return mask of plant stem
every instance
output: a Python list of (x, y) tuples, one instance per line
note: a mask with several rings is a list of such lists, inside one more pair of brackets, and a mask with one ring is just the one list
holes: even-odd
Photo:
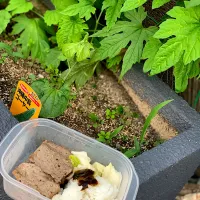
[(152, 17), (148, 15), (146, 16), (153, 21), (156, 25), (159, 25), (159, 22)]
[(97, 23), (100, 25), (104, 27), (106, 26), (100, 23)]
[[(102, 9), (96, 21), (95, 27), (94, 30), (94, 34), (96, 32), (100, 19), (103, 13), (103, 11)], [(93, 39), (92, 37), (91, 42), (92, 44)]]
[(31, 11), (41, 18), (44, 19), (44, 17), (36, 11), (35, 10), (31, 10)]

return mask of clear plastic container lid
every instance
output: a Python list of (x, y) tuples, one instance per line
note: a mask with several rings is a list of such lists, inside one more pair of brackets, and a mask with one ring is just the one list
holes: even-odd
[(92, 159), (92, 163), (96, 161), (104, 165), (108, 165), (111, 162), (116, 169), (117, 170), (122, 173), (122, 181), (117, 198), (117, 200), (135, 200), (137, 193), (139, 185), (138, 177), (133, 165), (128, 158), (118, 151), (114, 149), (80, 133), (67, 127), (50, 120), (44, 119), (37, 119), (17, 124), (8, 134), (0, 144), (0, 154), (1, 158), (0, 173), (2, 174), (4, 181), (4, 189), (7, 194), (12, 198), (18, 200), (24, 199), (29, 200), (48, 200), (48, 199), (35, 190), (21, 183), (14, 179), (12, 175), (12, 171), (21, 163), (25, 161), (31, 153), (35, 151), (37, 147), (41, 145), (44, 140), (48, 140), (68, 148), (74, 151), (85, 151), (89, 154), (87, 155)]

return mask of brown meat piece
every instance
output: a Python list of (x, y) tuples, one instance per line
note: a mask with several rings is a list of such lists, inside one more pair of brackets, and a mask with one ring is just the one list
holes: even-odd
[(30, 187), (36, 190), (41, 194), (46, 197), (51, 199), (52, 197), (60, 192), (60, 186), (53, 181), (52, 177), (44, 173), (39, 167), (34, 164), (28, 163), (22, 163), (12, 172), (14, 176), (17, 180)]
[(55, 182), (59, 184), (63, 184), (65, 181), (68, 175), (72, 172), (73, 168), (73, 167), (69, 158), (70, 153), (71, 154), (69, 150), (61, 146), (59, 146), (53, 143), (48, 141), (44, 141), (39, 147), (29, 158), (29, 162), (33, 163), (40, 167), (44, 172), (48, 174), (53, 178)]

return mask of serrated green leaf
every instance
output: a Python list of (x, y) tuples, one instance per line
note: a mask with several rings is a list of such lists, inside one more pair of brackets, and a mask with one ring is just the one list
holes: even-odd
[(170, 0), (153, 0), (152, 7), (153, 9), (158, 8), (165, 4), (166, 3), (170, 2)]
[(85, 23), (84, 25), (84, 20), (83, 20), (78, 17), (72, 17), (64, 16), (60, 22), (59, 25), (59, 29), (57, 32), (56, 37), (58, 44), (58, 45), (61, 49), (63, 45), (67, 43), (74, 42), (78, 42), (82, 39), (82, 35), (84, 34), (86, 29), (88, 29), (88, 27)]
[(103, 10), (106, 9), (106, 16), (105, 14), (106, 24), (108, 28), (110, 28), (115, 24), (118, 18), (120, 18), (121, 13), (120, 12), (121, 9), (124, 2), (124, 0), (104, 0), (102, 8)]
[(13, 29), (12, 34), (15, 35), (21, 33), (20, 37), (18, 39), (18, 44), (22, 44), (22, 52), (27, 58), (31, 52), (31, 54), (32, 58), (36, 58), (40, 60), (42, 62), (44, 62), (45, 56), (49, 49), (49, 45), (47, 36), (43, 29), (43, 22), (42, 20), (37, 18), (33, 19), (30, 19), (25, 16), (26, 15), (22, 15), (12, 19), (18, 23), (13, 26)]
[(74, 16), (79, 15), (80, 18), (85, 18), (86, 20), (86, 21), (90, 19), (91, 18), (91, 14), (94, 14), (96, 10), (96, 9), (93, 5), (95, 1), (96, 0), (79, 0), (79, 3), (75, 4), (72, 5), (67, 7), (66, 9), (61, 12), (64, 15), (70, 16)]
[[(162, 23), (159, 30), (154, 36), (154, 37), (159, 38), (167, 38), (173, 36), (178, 40), (181, 41), (182, 45), (181, 52), (182, 50), (184, 64), (186, 65), (200, 58), (200, 40), (199, 36), (200, 30), (200, 26), (199, 22), (200, 18), (200, 6), (198, 6), (190, 8), (185, 8), (176, 6), (171, 10), (167, 13), (170, 17), (174, 18), (176, 19), (169, 19)], [(176, 52), (170, 52), (173, 54), (176, 54)], [(177, 51), (177, 49), (174, 49), (174, 51)], [(180, 50), (181, 49), (178, 49), (179, 52)]]
[(182, 92), (187, 88), (188, 83), (188, 79), (191, 78), (196, 77), (200, 72), (199, 60), (198, 60), (187, 65), (184, 65), (182, 58), (174, 67), (175, 84), (175, 88), (177, 93)]
[(54, 5), (56, 9), (56, 10), (60, 10), (60, 11), (65, 9), (67, 7), (76, 3), (78, 2), (75, 0), (51, 0)]
[(11, 46), (5, 43), (1, 42), (0, 43), (0, 50), (2, 50), (2, 49), (6, 51), (9, 55), (10, 56), (12, 56), (13, 51), (12, 50)]
[(174, 72), (175, 80), (175, 87), (177, 93), (182, 92), (187, 88), (188, 82), (187, 65), (184, 65), (182, 58), (178, 63), (175, 64), (173, 74)]
[(156, 55), (151, 70), (151, 75), (154, 75), (159, 73), (165, 71), (176, 64), (179, 61), (183, 54), (183, 50), (182, 40), (178, 40), (175, 38), (169, 40), (159, 48), (159, 50)]
[(70, 84), (75, 83), (77, 88), (79, 88), (83, 86), (93, 75), (95, 70), (98, 65), (98, 63), (91, 62), (90, 60), (86, 60), (79, 63), (74, 61), (75, 60), (70, 60), (72, 61), (68, 61), (69, 69), (62, 74), (62, 78), (64, 79), (67, 84), (68, 85), (72, 85)]
[(121, 12), (124, 12), (132, 10), (141, 6), (148, 1), (146, 0), (126, 0), (121, 10)]
[(196, 60), (198, 61), (192, 62), (189, 64), (187, 65), (191, 65), (188, 67), (188, 77), (190, 78), (197, 77), (200, 73), (200, 59)]
[(159, 39), (151, 38), (146, 44), (143, 51), (142, 58), (143, 59), (147, 59), (144, 64), (143, 69), (143, 70), (145, 73), (150, 71), (152, 68), (155, 56), (157, 53), (159, 49), (162, 45), (162, 44)]
[(60, 19), (62, 16), (59, 11), (55, 10), (49, 11), (51, 10), (47, 10), (44, 15), (44, 19), (45, 23), (49, 26), (54, 25), (52, 24), (57, 25), (59, 23)]
[(57, 25), (59, 23), (63, 16), (60, 12), (67, 8), (67, 7), (76, 3), (78, 2), (75, 0), (52, 0), (52, 2), (54, 5), (56, 9), (57, 10), (47, 10), (44, 15), (44, 19), (45, 23), (49, 26), (53, 25)]
[(109, 69), (114, 68), (115, 69), (117, 65), (119, 65), (123, 58), (122, 56), (116, 56), (116, 57), (108, 59), (107, 60), (107, 68)]
[(66, 109), (67, 108), (69, 99), (70, 91), (68, 87), (69, 86), (64, 85), (59, 89), (57, 89), (51, 86), (47, 80), (39, 80), (34, 82), (33, 81), (32, 87), (37, 94), (40, 99), (43, 106), (42, 107), (40, 114), (41, 117), (48, 118), (54, 118), (62, 114)]
[(44, 64), (49, 67), (50, 66), (55, 67), (53, 68), (58, 68), (60, 64), (61, 61), (65, 61), (67, 59), (63, 54), (61, 50), (60, 50), (56, 47), (57, 48), (50, 49), (45, 58), (45, 60)]
[[(183, 59), (184, 63), (184, 64), (188, 64), (193, 61), (198, 60), (196, 59), (200, 58), (200, 36), (199, 38), (200, 32), (200, 25), (199, 23), (199, 28), (195, 30), (193, 30), (193, 31), (190, 35), (190, 36), (186, 38), (183, 42), (183, 43), (187, 43), (185, 45), (185, 49), (183, 50), (185, 50)], [(200, 20), (200, 17), (199, 18)]]
[(106, 38), (101, 41), (101, 46), (96, 52), (94, 59), (97, 60), (102, 60), (108, 58), (112, 58), (116, 56), (120, 53), (121, 49), (127, 47), (127, 46), (130, 42), (131, 44), (128, 48), (123, 59), (122, 71), (121, 72), (120, 78), (122, 78), (125, 73), (132, 67), (132, 65), (141, 60), (142, 53), (143, 47), (143, 42), (148, 40), (155, 32), (157, 30), (156, 27), (153, 27), (145, 28), (142, 26), (142, 22), (146, 15), (146, 14), (143, 7), (139, 7), (138, 11), (135, 10), (125, 13), (125, 17), (131, 21), (120, 21), (118, 22), (109, 30), (106, 28), (98, 33), (93, 35), (93, 37), (96, 36), (107, 36)]
[(0, 34), (5, 30), (7, 26), (10, 21), (11, 16), (8, 11), (4, 10), (0, 10), (0, 20), (1, 18), (0, 27)]
[(88, 35), (86, 35), (84, 39), (82, 41), (75, 43), (67, 43), (63, 45), (62, 51), (64, 55), (65, 55), (67, 59), (72, 58), (76, 55), (76, 60), (79, 62), (84, 60), (88, 58), (90, 58), (91, 54), (91, 50), (94, 49), (92, 45), (88, 41)]
[(9, 4), (6, 8), (7, 11), (12, 11), (12, 15), (18, 14), (25, 13), (31, 10), (32, 10), (33, 6), (33, 4), (32, 3), (25, 0), (10, 0), (9, 3)]
[(66, 96), (67, 93), (69, 93), (69, 90), (62, 89), (62, 88), (59, 90), (52, 88), (50, 89), (49, 89), (47, 93), (45, 93), (41, 100), (43, 106), (40, 113), (40, 116), (46, 118), (53, 118), (57, 117), (62, 114), (66, 109), (67, 108), (69, 99)]
[(31, 86), (41, 100), (42, 96), (43, 97), (45, 92), (49, 90), (50, 86), (50, 85), (47, 79), (39, 79), (41, 80), (34, 81), (31, 85)]
[(143, 42), (148, 40), (149, 37), (153, 36), (156, 30), (156, 28), (152, 27), (148, 27), (150, 28), (143, 28), (137, 31), (134, 35), (135, 37), (131, 39), (131, 44), (126, 53), (125, 54), (123, 61), (122, 70), (120, 75), (120, 79), (121, 78), (125, 75), (128, 70), (132, 68), (132, 65), (138, 62), (140, 62), (142, 56), (143, 46)]
[(189, 1), (184, 1), (185, 7), (188, 8), (200, 5), (200, 1), (198, 0), (191, 0)]

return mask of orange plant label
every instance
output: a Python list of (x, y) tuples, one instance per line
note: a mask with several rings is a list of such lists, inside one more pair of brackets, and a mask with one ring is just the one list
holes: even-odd
[(17, 115), (23, 113), (28, 110), (33, 109), (35, 110), (33, 116), (29, 119), (33, 119), (38, 118), (41, 110), (42, 105), (37, 95), (34, 91), (28, 84), (23, 81), (19, 81), (14, 96), (10, 110), (10, 111), (13, 115)]

